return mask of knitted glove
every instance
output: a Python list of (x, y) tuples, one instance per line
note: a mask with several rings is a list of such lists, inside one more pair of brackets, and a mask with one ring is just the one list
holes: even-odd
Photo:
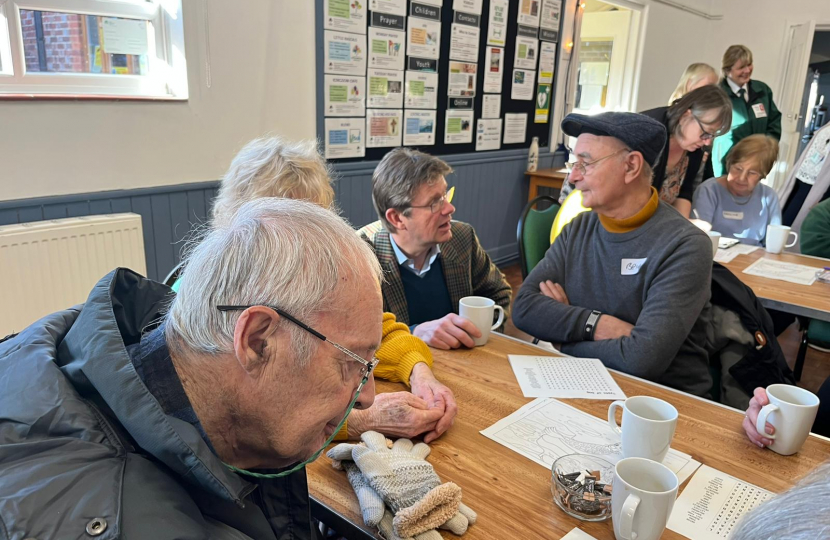
[(384, 513), (383, 517), (378, 525), (378, 529), (381, 534), (381, 536), (387, 540), (442, 540), (442, 536), (434, 529), (424, 532), (413, 537), (406, 538), (402, 538), (395, 533), (392, 514), (388, 510)]
[(377, 527), (384, 513), (384, 506), (383, 501), (377, 493), (368, 483), (366, 479), (352, 460), (352, 449), (361, 445), (343, 443), (334, 447), (327, 452), (327, 456), (333, 460), (332, 465), (335, 469), (345, 470), (347, 477), (357, 496), (365, 525), (372, 527)]
[(457, 535), (460, 536), (464, 534), (468, 528), (468, 526), (474, 524), (477, 519), (477, 514), (471, 509), (461, 502), (459, 505), (459, 511), (449, 520), (440, 526), (439, 528), (448, 530)]
[(415, 445), (408, 439), (397, 439), (391, 450), (387, 448), (383, 435), (370, 431), (360, 435), (365, 445), (352, 448), (353, 459), (371, 486), (389, 507), (394, 515), (393, 523), (395, 532), (399, 537), (406, 538), (434, 529), (454, 517), (460, 507), (461, 489), (453, 483), (442, 484), (430, 463), (424, 461), (430, 450), (428, 445), (421, 443)]

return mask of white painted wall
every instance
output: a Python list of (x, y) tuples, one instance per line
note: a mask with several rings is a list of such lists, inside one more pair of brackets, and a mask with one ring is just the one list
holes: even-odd
[(206, 42), (204, 2), (200, 0), (183, 0), (190, 99), (186, 102), (40, 101), (0, 101), (0, 200), (145, 187), (220, 179), (236, 151), (252, 138), (269, 131), (294, 138), (315, 137), (315, 38), (314, 1), (306, 0), (207, 0), (209, 18), (210, 88), (206, 79)]

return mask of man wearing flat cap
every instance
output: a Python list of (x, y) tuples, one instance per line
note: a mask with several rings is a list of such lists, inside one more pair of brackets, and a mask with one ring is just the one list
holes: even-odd
[(605, 113), (593, 116), (570, 114), (562, 122), (563, 133), (578, 138), (574, 151), (576, 158), (569, 180), (582, 192), (583, 205), (593, 210), (576, 216), (562, 231), (545, 256), (525, 280), (514, 303), (513, 319), (516, 326), (536, 337), (562, 345), (562, 352), (580, 357), (599, 358), (609, 367), (699, 396), (708, 396), (712, 383), (705, 344), (712, 261), (711, 242), (705, 234), (659, 198), (651, 183), (653, 166), (662, 151), (666, 133), (662, 123), (635, 113)]

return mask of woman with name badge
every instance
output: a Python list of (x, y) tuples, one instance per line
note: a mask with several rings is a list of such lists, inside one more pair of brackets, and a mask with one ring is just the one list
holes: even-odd
[(695, 191), (693, 207), (695, 215), (701, 220), (711, 225), (711, 230), (719, 232), (725, 238), (734, 238), (743, 243), (759, 246), (764, 244), (768, 225), (781, 225), (781, 213), (777, 194), (772, 188), (760, 183), (772, 168), (778, 153), (778, 143), (776, 139), (763, 135), (753, 135), (740, 141), (732, 150), (727, 158), (727, 171), (725, 175), (707, 180)]
[(712, 176), (719, 177), (727, 172), (726, 158), (733, 146), (743, 139), (754, 134), (765, 134), (779, 141), (781, 134), (781, 115), (773, 100), (771, 88), (763, 82), (751, 79), (754, 66), (751, 50), (742, 45), (731, 45), (724, 54), (722, 64), (723, 77), (720, 86), (730, 98), (733, 110), (731, 130), (714, 142), (712, 153)]
[(654, 167), (653, 185), (657, 191), (661, 200), (671, 205), (685, 217), (689, 219), (695, 185), (703, 179), (704, 155), (705, 150), (716, 137), (728, 130), (731, 122), (731, 107), (728, 96), (718, 87), (709, 85), (698, 88), (686, 94), (674, 102), (671, 106), (652, 109), (641, 113), (660, 122), (666, 127), (667, 135), (664, 149)]

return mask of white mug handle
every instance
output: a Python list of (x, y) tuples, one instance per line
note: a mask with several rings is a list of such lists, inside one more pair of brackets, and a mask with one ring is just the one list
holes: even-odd
[(768, 417), (770, 413), (780, 410), (778, 406), (773, 404), (768, 404), (762, 408), (757, 418), (756, 425), (756, 429), (758, 433), (767, 438), (772, 439), (776, 439), (776, 434), (770, 434), (766, 433), (765, 429), (765, 425)]
[(792, 247), (795, 245), (798, 239), (798, 233), (794, 231), (789, 231), (788, 235), (794, 235), (794, 238), (792, 242), (785, 245), (786, 248)]
[(503, 322), (504, 318), (504, 310), (500, 305), (496, 305), (493, 307), (499, 311), (499, 315), (497, 321), (497, 322), (492, 325), (491, 330), (495, 330), (496, 328), (500, 327)]
[(619, 528), (620, 536), (625, 540), (636, 540), (637, 536), (637, 533), (633, 531), (633, 521), (636, 511), (641, 500), (636, 494), (629, 494), (625, 500), (620, 515), (620, 524)]
[(612, 430), (614, 430), (617, 434), (621, 435), (622, 432), (620, 426), (616, 422), (616, 417), (615, 415), (617, 407), (623, 408), (625, 401), (623, 400), (617, 400), (612, 403), (609, 407), (608, 412), (608, 423)]

